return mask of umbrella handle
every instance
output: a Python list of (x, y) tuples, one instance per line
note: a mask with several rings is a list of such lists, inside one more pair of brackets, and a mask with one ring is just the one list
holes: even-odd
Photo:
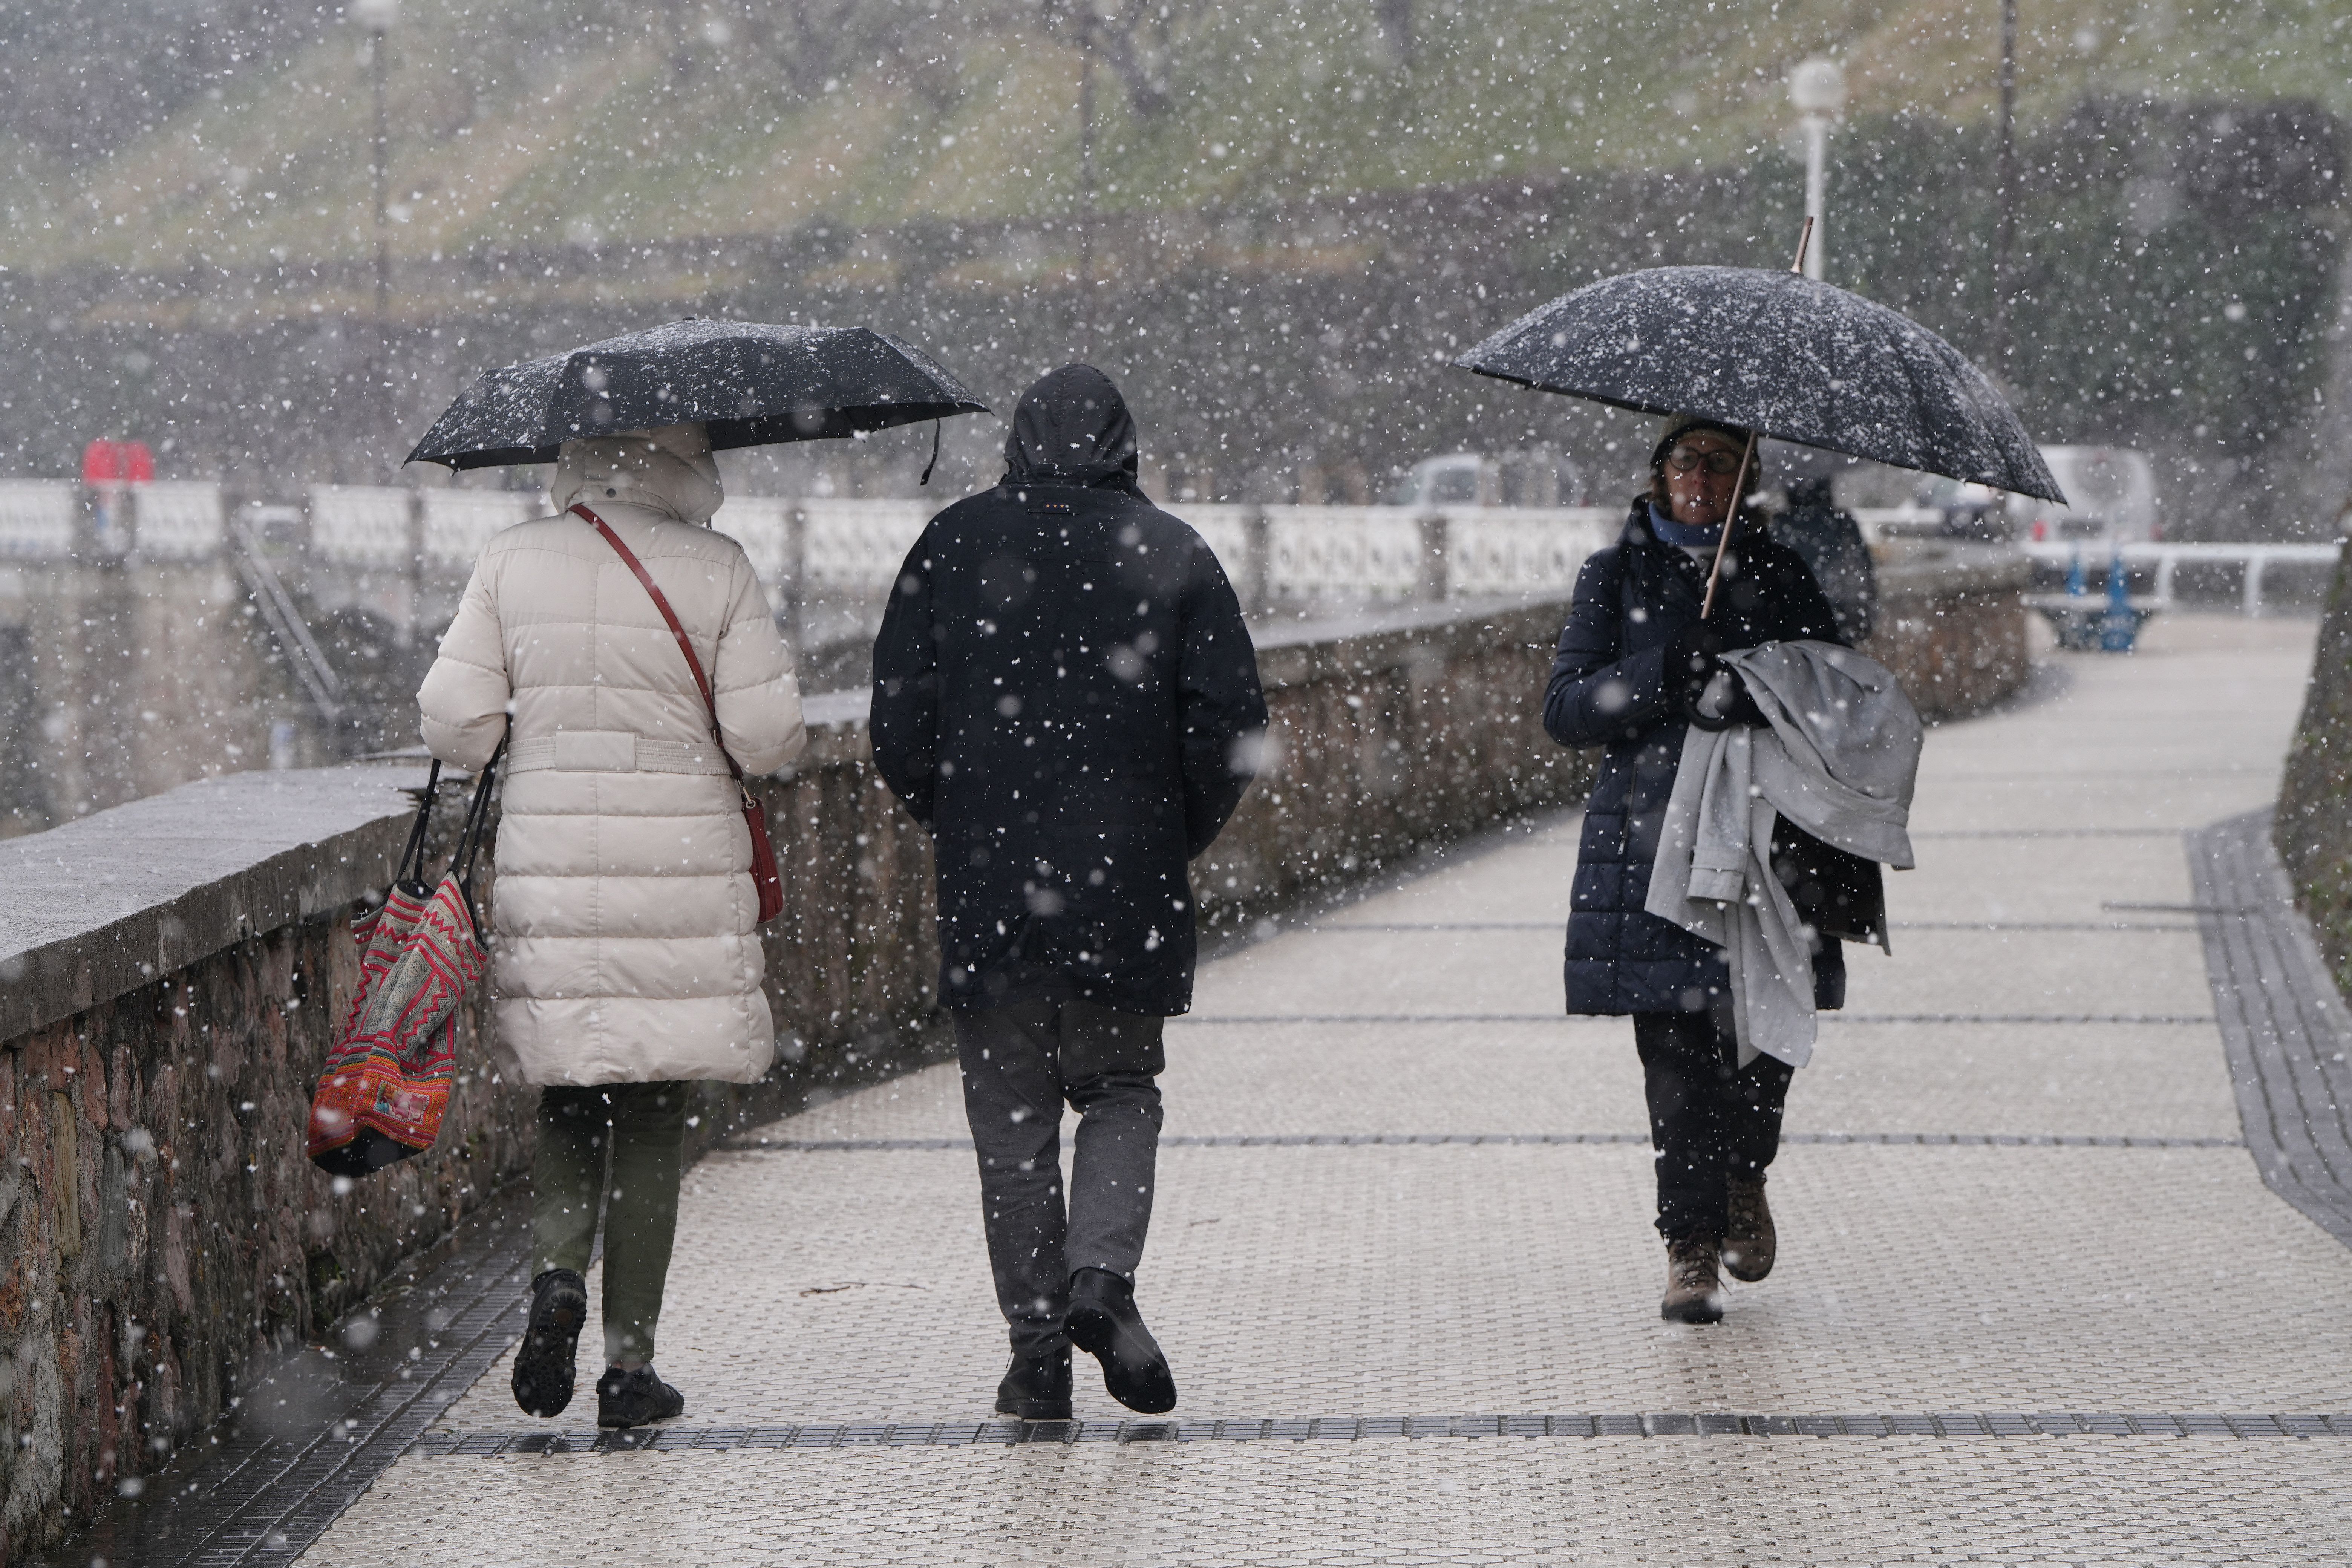
[(1757, 435), (1751, 430), (1748, 437), (1733, 493), (1718, 540), (1718, 543), (1710, 567), (1702, 611), (1703, 622), (1710, 616), (1725, 553), (1744, 498), (1746, 478), (1750, 468), (1758, 443)]

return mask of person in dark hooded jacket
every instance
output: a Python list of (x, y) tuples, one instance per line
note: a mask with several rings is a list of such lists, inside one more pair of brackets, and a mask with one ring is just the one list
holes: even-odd
[[(1663, 818), (1674, 788), (1687, 727), (1765, 722), (1720, 654), (1786, 638), (1843, 643), (1835, 614), (1799, 553), (1743, 512), (1734, 520), (1712, 614), (1701, 618), (1708, 573), (1733, 503), (1746, 431), (1692, 416), (1670, 418), (1652, 457), (1653, 488), (1636, 498), (1618, 543), (1595, 553), (1580, 571), (1546, 693), (1544, 726), (1563, 745), (1605, 747), (1582, 829), (1563, 963), (1567, 1008), (1570, 1014), (1633, 1015), (1657, 1153), (1658, 1228), (1668, 1243), (1668, 1287), (1660, 1310), (1668, 1320), (1709, 1323), (1721, 1318), (1719, 1267), (1751, 1281), (1769, 1272), (1777, 1240), (1763, 1190), (1792, 1069), (1767, 1055), (1740, 1068), (1723, 952), (1644, 908)], [(1816, 934), (1815, 1003), (1826, 1010), (1843, 1005), (1845, 971), (1837, 932), (1861, 934), (1884, 918), (1876, 868), (1783, 824), (1774, 830), (1774, 867)]]
[[(1236, 597), (1212, 552), (1188, 525), (1154, 507), (1138, 487), (1136, 427), (1115, 385), (1097, 370), (1075, 364), (1050, 373), (1023, 395), (1013, 416), (1002, 482), (939, 513), (908, 555), (875, 646), (871, 734), (881, 776), (935, 841), (941, 996), (953, 1016), (998, 1295), (1013, 1349), (996, 1409), (1028, 1419), (1068, 1418), (1072, 1342), (1099, 1357), (1108, 1392), (1133, 1409), (1163, 1412), (1175, 1403), (1173, 1375), (1134, 1306), (1133, 1279), (1149, 1224), (1160, 1107), (1163, 1019), (1189, 1009), (1197, 944), (1187, 864), (1215, 839), (1252, 779), (1267, 718), (1254, 651)], [(1065, 1101), (1080, 1112), (1066, 1209), (1059, 1183), (1058, 1129)]]

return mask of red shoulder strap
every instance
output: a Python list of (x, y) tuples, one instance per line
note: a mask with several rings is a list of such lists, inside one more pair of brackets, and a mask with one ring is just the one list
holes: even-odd
[[(610, 526), (584, 504), (575, 504), (569, 510), (592, 523), (638, 579), (676, 638), (709, 710), (715, 741), (720, 737), (713, 690), (685, 629), (667, 601), (644, 565)], [(729, 766), (740, 780), (740, 770), (729, 754)], [(721, 740), (722, 755), (726, 755)]]

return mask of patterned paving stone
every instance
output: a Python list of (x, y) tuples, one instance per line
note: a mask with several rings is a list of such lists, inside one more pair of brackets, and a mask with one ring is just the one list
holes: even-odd
[(1521, 1439), (937, 1449), (495, 1458), (408, 1457), (305, 1560), (330, 1568), (414, 1561), (465, 1568), (606, 1560), (715, 1564), (1391, 1564), (1748, 1562), (1893, 1564), (2045, 1561), (2061, 1563), (2314, 1563), (2352, 1552), (2352, 1453), (2329, 1443), (2235, 1445), (2178, 1438), (1885, 1439), (1832, 1442), (1603, 1438), (1575, 1445)]
[(320, 1538), (307, 1561), (1039, 1563), (2321, 1562), (2352, 1548), (2352, 1253), (2264, 1187), (2245, 1147), (2209, 989), (2180, 833), (2267, 801), (2309, 658), (2309, 626), (2168, 616), (2133, 660), (2070, 658), (2061, 696), (1933, 733), (1917, 810), (1922, 868), (1891, 879), (1896, 955), (1856, 955), (1853, 1003), (1797, 1083), (1772, 1192), (1783, 1235), (1780, 1267), (1710, 1330), (1662, 1325), (1638, 1072), (1622, 1022), (1557, 1017), (1557, 954), (1576, 823), (1539, 822), (1223, 956), (1203, 972), (1200, 1017), (1171, 1030), (1170, 1134), (1141, 1293), (1182, 1390), (1174, 1436), (1120, 1441), (1126, 1414), (1082, 1375), (1076, 1427), (1017, 1445), (987, 1436), (1001, 1351), (954, 1075), (943, 1068), (848, 1096), (762, 1131), (778, 1148), (719, 1152), (691, 1174), (659, 1362), (689, 1399), (686, 1420), (643, 1448), (614, 1453), (513, 1409), (501, 1363)]

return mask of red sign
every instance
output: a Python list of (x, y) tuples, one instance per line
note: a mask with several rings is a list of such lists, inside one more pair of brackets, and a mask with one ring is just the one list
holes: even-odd
[(153, 454), (143, 441), (118, 440), (101, 437), (89, 442), (83, 452), (81, 479), (87, 485), (150, 483), (154, 479)]

